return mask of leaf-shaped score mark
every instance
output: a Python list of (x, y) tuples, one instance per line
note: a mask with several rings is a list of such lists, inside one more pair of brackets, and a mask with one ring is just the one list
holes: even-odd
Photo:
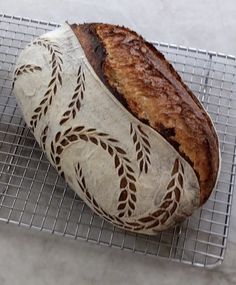
[(67, 108), (67, 109), (62, 116), (62, 118), (60, 121), (60, 125), (62, 125), (64, 124), (71, 119), (74, 119), (76, 115), (76, 114), (80, 109), (81, 105), (81, 101), (82, 101), (84, 97), (85, 87), (85, 75), (83, 71), (81, 64), (80, 66), (77, 73), (77, 77), (76, 84), (73, 95), (72, 94), (72, 99)]
[(150, 152), (151, 146), (150, 144), (148, 135), (144, 132), (141, 126), (139, 124), (136, 128), (131, 122), (130, 127), (130, 135), (132, 136), (132, 140), (135, 147), (136, 154), (136, 158), (139, 165), (140, 173), (142, 173), (144, 171), (146, 174), (148, 171), (148, 169), (151, 164), (150, 157)]
[(27, 73), (32, 73), (36, 71), (41, 71), (42, 69), (41, 67), (33, 64), (25, 64), (27, 65), (22, 65), (16, 69), (14, 73), (14, 77), (13, 81), (12, 88), (14, 88), (15, 83), (19, 76)]
[(46, 151), (46, 145), (47, 135), (48, 129), (48, 125), (46, 125), (46, 126), (43, 130), (42, 134), (41, 135), (40, 142), (41, 140), (41, 146), (44, 152)]

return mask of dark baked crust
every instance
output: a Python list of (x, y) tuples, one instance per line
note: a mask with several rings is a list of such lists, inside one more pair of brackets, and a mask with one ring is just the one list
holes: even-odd
[(184, 83), (172, 66), (159, 51), (140, 36), (126, 28), (107, 24), (91, 24), (75, 25), (74, 23), (71, 27), (83, 48), (87, 58), (94, 69), (98, 76), (124, 106), (138, 118), (150, 126), (164, 137), (192, 166), (199, 179), (200, 189), (200, 204), (203, 204), (208, 198), (212, 191), (216, 181), (219, 167), (219, 151), (218, 140), (212, 123), (204, 109), (194, 95)]

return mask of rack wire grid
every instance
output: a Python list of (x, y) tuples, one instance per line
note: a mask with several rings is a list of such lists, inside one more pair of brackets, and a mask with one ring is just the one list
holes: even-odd
[(229, 221), (236, 168), (236, 69), (236, 61), (235, 57), (207, 51), (154, 42), (156, 46), (172, 63), (183, 79), (200, 100), (210, 115), (216, 127), (220, 141), (222, 160), (221, 173), (216, 187), (207, 203), (182, 224), (176, 227), (153, 236), (148, 236), (127, 232), (114, 227), (92, 212), (85, 204), (65, 183), (58, 175), (45, 157), (25, 123), (11, 91), (12, 85), (12, 75), (16, 59), (23, 48), (36, 37), (59, 26), (56, 24), (0, 14), (0, 220), (7, 222), (77, 239), (80, 239), (147, 255), (157, 256), (167, 259), (203, 267), (211, 267), (222, 262), (224, 258), (229, 226)]

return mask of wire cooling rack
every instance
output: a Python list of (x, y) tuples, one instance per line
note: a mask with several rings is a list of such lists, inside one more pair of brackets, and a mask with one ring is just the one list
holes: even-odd
[(160, 233), (154, 237), (126, 232), (110, 225), (91, 211), (57, 174), (43, 154), (26, 125), (18, 108), (14, 97), (11, 93), (12, 75), (16, 59), (23, 48), (36, 37), (50, 30), (55, 29), (59, 25), (28, 19), (0, 14), (0, 220), (65, 236), (136, 252), (200, 266), (213, 266), (223, 261), (228, 233), (230, 213), (236, 168), (236, 57), (194, 49), (159, 43), (154, 43), (173, 64), (188, 85), (200, 100), (210, 115), (217, 129), (220, 141), (222, 158), (222, 168), (217, 186), (207, 203), (192, 216), (181, 225), (170, 230)]

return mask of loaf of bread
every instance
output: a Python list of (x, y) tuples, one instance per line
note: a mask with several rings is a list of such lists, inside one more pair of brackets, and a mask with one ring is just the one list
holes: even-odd
[(59, 28), (38, 38), (26, 47), (18, 58), (14, 75), (14, 92), (27, 124), (31, 129), (36, 139), (52, 164), (75, 192), (99, 215), (116, 226), (130, 231), (151, 234), (164, 230), (182, 221), (207, 200), (215, 186), (219, 170), (219, 146), (216, 132), (210, 119), (203, 107), (162, 54), (140, 36), (126, 28), (107, 24), (90, 24), (72, 25), (64, 24)]

